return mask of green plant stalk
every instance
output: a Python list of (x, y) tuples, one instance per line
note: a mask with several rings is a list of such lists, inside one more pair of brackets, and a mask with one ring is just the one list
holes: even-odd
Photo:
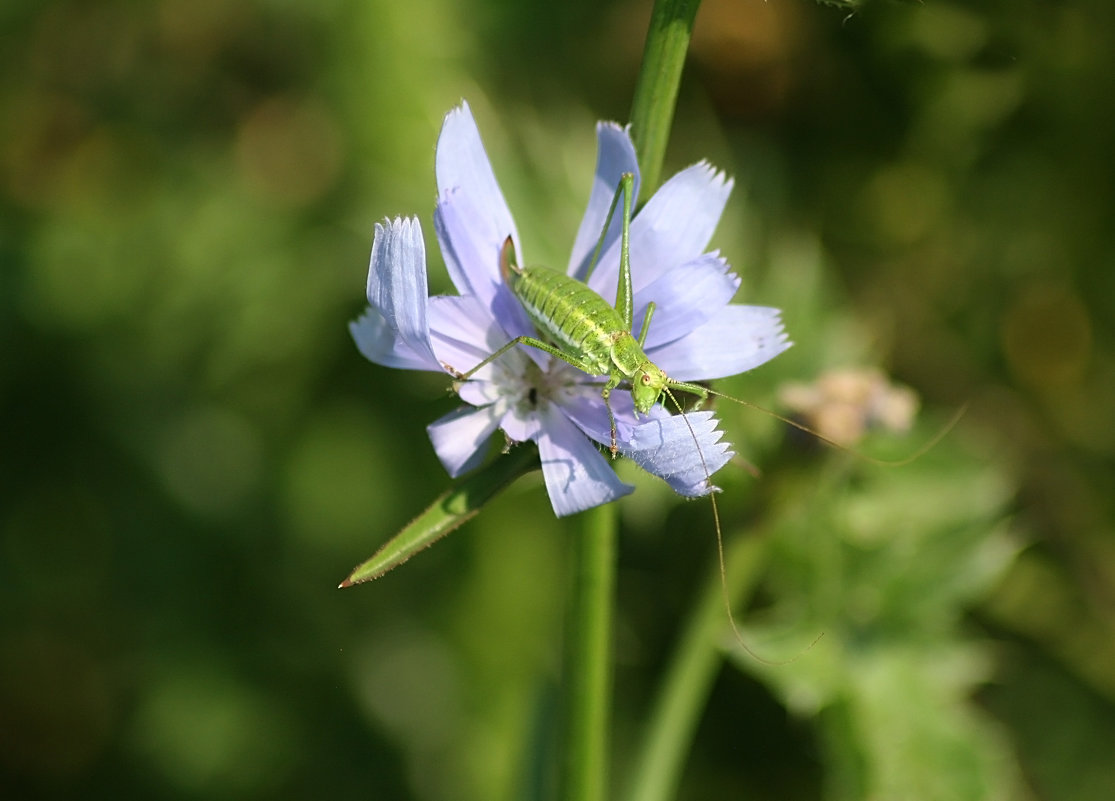
[[(614, 504), (606, 504), (584, 512), (579, 519), (573, 569), (574, 576), (567, 623), (564, 684), (567, 699), (561, 794), (564, 801), (604, 801), (607, 795), (612, 677), (611, 642), (616, 562), (617, 514)], [(670, 131), (685, 55), (700, 0), (656, 0), (648, 33), (631, 112), (632, 131), (639, 162), (642, 185), (647, 197), (658, 184)]]
[(630, 115), (632, 135), (638, 156), (644, 197), (648, 197), (658, 185), (671, 128), (685, 58), (700, 0), (655, 0)]
[(717, 673), (723, 662), (724, 649), (728, 641), (728, 621), (724, 599), (736, 605), (754, 588), (767, 553), (765, 542), (759, 539), (737, 537), (726, 550), (723, 583), (719, 567), (712, 572), (690, 615), (686, 628), (678, 643), (657, 698), (632, 772), (627, 801), (665, 801), (674, 797), (691, 742)]
[(566, 801), (603, 801), (607, 796), (612, 679), (611, 636), (613, 620), (617, 527), (615, 504), (605, 504), (586, 511), (577, 518), (572, 571), (572, 591), (567, 620), (564, 682), (566, 723), (565, 728), (562, 797)]

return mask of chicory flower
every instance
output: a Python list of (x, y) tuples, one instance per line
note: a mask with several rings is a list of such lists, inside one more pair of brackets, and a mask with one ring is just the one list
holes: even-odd
[[(468, 371), (516, 335), (537, 335), (525, 313), (498, 272), (500, 249), (509, 235), (519, 256), (523, 253), (513, 219), (497, 183), (467, 103), (448, 113), (437, 144), (435, 169), (439, 194), (434, 219), (439, 245), (458, 295), (428, 297), (423, 237), (417, 218), (398, 219), (375, 225), (367, 292), (370, 308), (349, 327), (360, 350), (369, 360), (385, 366), (460, 374)], [(776, 309), (729, 304), (740, 282), (717, 252), (704, 253), (733, 183), (704, 162), (681, 171), (660, 188), (631, 222), (630, 245), (636, 326), (641, 324), (648, 302), (657, 304), (644, 351), (673, 379), (690, 382), (720, 378), (754, 368), (789, 347)], [(486, 441), (500, 428), (511, 442), (536, 441), (546, 485), (555, 514), (563, 516), (614, 500), (634, 489), (620, 480), (596, 444), (611, 444), (610, 421), (600, 393), (604, 378), (587, 375), (537, 349), (521, 345), (455, 386), (466, 405), (429, 425), (428, 432), (439, 459), (452, 477), (476, 467), (483, 461)], [(637, 420), (629, 393), (618, 389), (611, 396), (619, 451), (687, 497), (713, 492), (709, 477), (733, 456), (710, 411), (673, 415), (659, 405)], [(615, 299), (619, 270), (620, 219), (610, 222), (599, 262), (589, 276), (590, 261), (622, 173), (638, 174), (634, 147), (626, 130), (613, 122), (597, 125), (598, 157), (593, 186), (567, 270), (608, 300)]]

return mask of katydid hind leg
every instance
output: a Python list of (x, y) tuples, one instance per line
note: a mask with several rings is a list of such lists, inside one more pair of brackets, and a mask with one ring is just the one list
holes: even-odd
[[(630, 258), (630, 228), (632, 212), (633, 177), (632, 173), (626, 173), (621, 177), (620, 188), (623, 198), (621, 226), (621, 243), (619, 273), (617, 281), (617, 294), (614, 306), (624, 323), (626, 331), (632, 331), (634, 310)], [(604, 226), (606, 232), (608, 223)]]
[(650, 302), (647, 306), (639, 336), (637, 341), (641, 348), (645, 347), (645, 343), (649, 330), (650, 325), (656, 306), (655, 302)]
[(457, 381), (467, 380), (482, 368), (491, 363), (518, 345), (525, 345), (545, 352), (550, 355), (563, 361), (581, 372), (592, 374), (593, 366), (561, 350), (555, 346), (534, 337), (521, 335), (511, 340), (469, 370), (463, 373), (456, 370), (451, 366), (443, 363), (443, 365)]
[(628, 210), (625, 217), (630, 220), (630, 210), (633, 204), (634, 186), (634, 173), (623, 173), (612, 199), (586, 272), (582, 280), (587, 283), (599, 262), (607, 235), (621, 198), (626, 198), (624, 205)]

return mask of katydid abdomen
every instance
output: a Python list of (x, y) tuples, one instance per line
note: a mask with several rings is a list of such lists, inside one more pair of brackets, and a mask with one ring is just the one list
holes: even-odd
[[(512, 241), (508, 236), (500, 255), (500, 270), (505, 282), (523, 307), (539, 332), (548, 337), (553, 346), (529, 337), (518, 337), (517, 341), (546, 351), (590, 375), (606, 375), (610, 377), (601, 390), (611, 423), (612, 453), (616, 452), (615, 423), (609, 400), (611, 390), (628, 380), (636, 414), (646, 414), (663, 394), (669, 394), (668, 385), (706, 397), (703, 387), (673, 381), (648, 358), (643, 348), (654, 306), (649, 304), (639, 339), (632, 334), (631, 305), (632, 298), (629, 266), (621, 266), (621, 282), (617, 291), (616, 305), (612, 306), (586, 284), (568, 275), (543, 267), (520, 268), (515, 264)], [(626, 262), (626, 218), (623, 239)]]
[(619, 334), (626, 333), (623, 320), (612, 306), (583, 282), (546, 267), (510, 268), (505, 278), (509, 287), (541, 334), (583, 363), (588, 373), (598, 375), (610, 374), (615, 368), (612, 358), (612, 351)]

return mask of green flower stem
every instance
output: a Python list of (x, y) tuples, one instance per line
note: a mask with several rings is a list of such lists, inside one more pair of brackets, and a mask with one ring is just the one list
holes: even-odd
[[(607, 794), (612, 671), (611, 648), (615, 575), (617, 514), (615, 504), (604, 504), (580, 515), (573, 569), (574, 577), (567, 624), (565, 673), (566, 711), (562, 796), (567, 801), (604, 801)], [(633, 137), (639, 158), (642, 184), (647, 197), (658, 184), (673, 116), (682, 68), (699, 0), (656, 0), (648, 33), (631, 113)]]
[(564, 686), (566, 695), (565, 712), (566, 717), (562, 796), (567, 801), (604, 801), (607, 795), (611, 693), (611, 635), (613, 615), (617, 526), (615, 504), (605, 504), (584, 512), (577, 519), (572, 588), (567, 624)]
[(691, 614), (668, 669), (635, 763), (627, 801), (663, 801), (674, 798), (685, 759), (688, 754), (696, 727), (723, 659), (728, 623), (725, 607), (725, 593), (734, 607), (752, 590), (758, 578), (766, 553), (765, 543), (760, 539), (736, 537), (725, 551), (725, 582), (721, 578), (719, 567), (712, 573)]
[(700, 0), (656, 0), (653, 9), (631, 111), (632, 134), (639, 160), (644, 198), (658, 186), (673, 117), (685, 57)]

